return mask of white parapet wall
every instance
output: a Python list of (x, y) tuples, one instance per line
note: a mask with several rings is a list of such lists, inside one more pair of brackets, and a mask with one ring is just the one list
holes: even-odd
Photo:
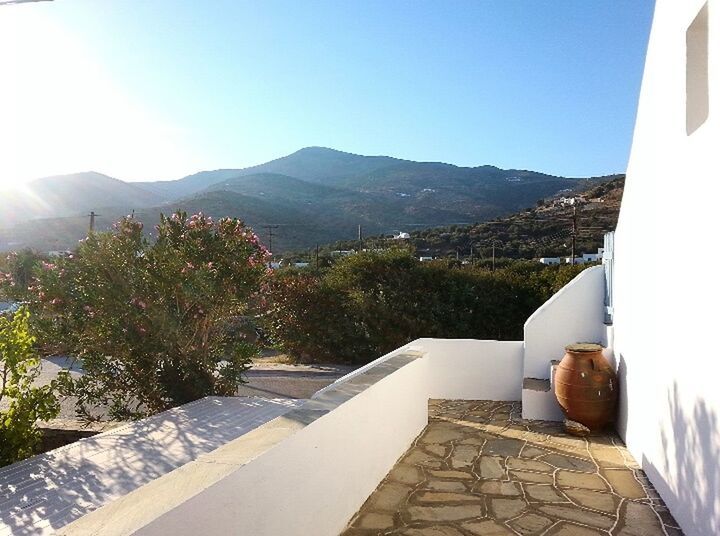
[(523, 342), (518, 341), (471, 340), (454, 339), (420, 339), (415, 342), (425, 353), (430, 362), (431, 380), (429, 384), (429, 398), (437, 399), (496, 400), (520, 400), (522, 383)]
[[(205, 491), (155, 520), (137, 534), (164, 536), (171, 534), (241, 534), (250, 536), (275, 535), (337, 535), (389, 471), (427, 423), (427, 361), (418, 358), (296, 432), (251, 463), (243, 464)], [(223, 457), (232, 464), (234, 460), (232, 449), (228, 448), (213, 457), (221, 462)]]
[(419, 339), (381, 358), (321, 390), (304, 405), (110, 503), (64, 527), (57, 534), (74, 535), (163, 535), (232, 534), (242, 536), (336, 536), (343, 528), (427, 424), (429, 398), (519, 400), (522, 381), (522, 342)]
[(565, 346), (577, 342), (594, 342), (605, 344), (606, 328), (604, 322), (604, 299), (605, 295), (604, 278), (604, 270), (602, 266), (595, 266), (584, 270), (539, 308), (526, 322), (524, 328), (524, 378), (550, 379), (550, 361), (563, 358)]

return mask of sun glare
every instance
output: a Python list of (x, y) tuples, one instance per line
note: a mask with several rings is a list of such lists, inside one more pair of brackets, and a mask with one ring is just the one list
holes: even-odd
[(192, 160), (193, 151), (188, 149), (183, 130), (162, 120), (137, 104), (122, 86), (114, 81), (80, 38), (51, 18), (41, 5), (4, 7), (0, 23), (0, 70), (4, 79), (0, 87), (0, 145), (5, 155), (0, 161), (0, 187), (5, 189), (18, 183), (42, 176), (92, 170), (131, 180), (168, 178), (168, 162), (174, 163), (179, 175), (200, 165)]

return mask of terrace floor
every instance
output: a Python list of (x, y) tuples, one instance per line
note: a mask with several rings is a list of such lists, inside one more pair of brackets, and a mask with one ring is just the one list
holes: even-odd
[(565, 433), (561, 423), (522, 420), (520, 402), (464, 401), (433, 400), (429, 403), (430, 423), (412, 446), (369, 498), (344, 532), (342, 536), (396, 535), (413, 536), (485, 536), (540, 535), (585, 536), (602, 535), (625, 536), (680, 536), (682, 532), (642, 471), (614, 432), (581, 439)]

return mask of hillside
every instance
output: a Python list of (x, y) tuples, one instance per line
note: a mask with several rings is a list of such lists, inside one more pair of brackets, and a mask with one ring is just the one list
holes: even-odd
[(215, 217), (228, 216), (238, 217), (256, 227), (262, 239), (269, 242), (269, 226), (273, 226), (273, 249), (279, 252), (356, 236), (360, 224), (366, 234), (386, 234), (398, 229), (406, 231), (425, 228), (479, 222), (506, 215), (535, 204), (538, 200), (562, 193), (581, 192), (613, 177), (581, 179), (553, 176), (532, 171), (506, 170), (491, 166), (462, 167), (441, 163), (408, 161), (385, 156), (365, 156), (312, 146), (276, 160), (248, 168), (204, 171), (175, 181), (128, 183), (96, 173), (86, 173), (40, 179), (28, 185), (28, 192), (17, 194), (0, 209), (0, 250), (27, 246), (43, 249), (63, 249), (71, 247), (88, 232), (87, 214), (92, 210), (101, 215), (96, 222), (97, 230), (108, 229), (116, 219), (133, 211), (151, 229), (161, 214), (181, 209), (189, 212), (202, 211)]
[(133, 209), (151, 206), (161, 201), (161, 197), (132, 183), (128, 183), (96, 172), (83, 172), (74, 174), (46, 177), (32, 181), (19, 190), (4, 194), (0, 214), (0, 225), (8, 225), (37, 218), (60, 217), (96, 211), (103, 207), (116, 206), (128, 211)]
[[(412, 232), (408, 241), (421, 255), (439, 257), (468, 257), (472, 254), (476, 258), (488, 258), (492, 253), (492, 244), (495, 243), (497, 257), (528, 258), (570, 256), (572, 229), (572, 207), (562, 203), (559, 195), (551, 198), (537, 202), (535, 207), (503, 218), (468, 226), (451, 226), (426, 229)], [(581, 201), (577, 210), (577, 236), (576, 251), (578, 255), (584, 252), (591, 253), (602, 247), (604, 234), (616, 228), (624, 186), (624, 177), (619, 177), (590, 189), (580, 196)], [(388, 237), (366, 237), (365, 247), (385, 247), (396, 242)], [(323, 250), (351, 249), (359, 247), (357, 241), (341, 241), (328, 246)]]

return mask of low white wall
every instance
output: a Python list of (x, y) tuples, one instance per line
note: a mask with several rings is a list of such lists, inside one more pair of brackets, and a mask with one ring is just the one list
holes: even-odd
[(565, 346), (577, 342), (592, 342), (605, 343), (606, 331), (604, 321), (604, 267), (594, 266), (583, 271), (540, 307), (526, 322), (524, 328), (525, 349), (524, 354), (524, 377), (533, 378), (548, 379), (550, 374), (550, 360), (561, 359), (565, 352)]
[[(520, 400), (523, 347), (521, 342), (419, 339), (349, 375), (320, 392), (293, 417), (293, 411), (278, 419), (296, 418), (301, 420), (276, 424), (265, 433), (262, 427), (239, 439), (81, 518), (62, 530), (61, 534), (154, 535), (230, 534), (253, 536), (337, 536), (427, 424), (428, 398)], [(325, 406), (333, 410), (304, 422), (303, 411), (322, 412)], [(387, 369), (398, 366), (396, 370), (383, 377)], [(280, 434), (281, 440), (273, 440), (273, 434)]]
[[(285, 440), (274, 448), (198, 495), (157, 519), (136, 533), (149, 536), (172, 534), (222, 533), (232, 526), (234, 534), (258, 536), (285, 535), (337, 535), (427, 424), (427, 402), (429, 398), (519, 400), (521, 395), (523, 342), (420, 339), (391, 354), (395, 355), (402, 350), (424, 352), (424, 356), (398, 370)], [(340, 383), (359, 375), (354, 373)], [(389, 356), (385, 356), (376, 363), (384, 362)]]
[(521, 400), (522, 378), (523, 343), (519, 341), (431, 339), (420, 339), (414, 342), (426, 352), (426, 357), (429, 361), (430, 379), (428, 397), (436, 399), (499, 400)]
[(258, 536), (296, 535), (335, 536), (340, 533), (350, 519), (427, 424), (428, 361), (421, 358), (406, 365), (297, 432), (260, 456), (137, 531), (138, 535), (165, 535), (228, 534)]

